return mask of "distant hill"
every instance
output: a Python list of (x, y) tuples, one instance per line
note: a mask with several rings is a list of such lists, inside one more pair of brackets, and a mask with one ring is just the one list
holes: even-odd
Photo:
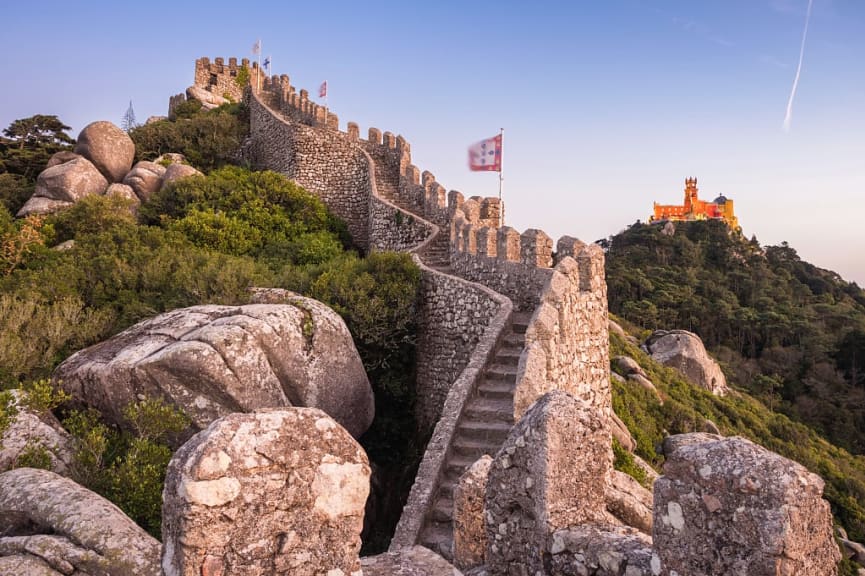
[(844, 281), (839, 275), (802, 261), (790, 245), (762, 247), (755, 238), (748, 240), (719, 221), (698, 221), (671, 225), (638, 223), (600, 243), (607, 249), (607, 279), (610, 311), (646, 330), (681, 328), (696, 332), (721, 363), (731, 383), (762, 401), (768, 408), (805, 423), (836, 444), (856, 454), (865, 454), (865, 291), (855, 284)]

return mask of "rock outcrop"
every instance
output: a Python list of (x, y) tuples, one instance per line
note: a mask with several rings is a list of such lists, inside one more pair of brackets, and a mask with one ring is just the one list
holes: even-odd
[(108, 182), (96, 167), (85, 158), (73, 155), (75, 157), (65, 156), (68, 160), (53, 165), (39, 174), (33, 196), (27, 202), (19, 211), (17, 215), (22, 217), (32, 214), (42, 214), (52, 212), (69, 206), (86, 196), (103, 194), (108, 186)]
[(166, 576), (235, 575), (276, 575), (311, 576), (323, 574), (360, 575), (359, 551), (365, 501), (368, 495), (370, 470), (365, 452), (349, 434), (321, 410), (308, 408), (261, 410), (251, 414), (234, 414), (221, 418), (183, 445), (169, 463), (163, 498), (163, 568)]
[(162, 178), (160, 189), (179, 179), (191, 176), (203, 176), (202, 173), (191, 166), (177, 163), (173, 163), (167, 167)]
[(0, 439), (0, 471), (17, 466), (21, 457), (32, 449), (43, 449), (49, 458), (52, 470), (61, 475), (66, 474), (73, 457), (72, 439), (50, 412), (40, 415), (23, 406), (20, 400), (22, 394), (20, 390), (12, 390), (16, 414)]
[(0, 474), (0, 574), (39, 574), (80, 574), (112, 576), (160, 576), (160, 543), (145, 532), (112, 503), (70, 480), (48, 471), (26, 468), (19, 468)]
[(492, 574), (507, 574), (509, 570), (524, 570), (518, 573), (534, 574), (542, 570), (550, 535), (556, 530), (606, 520), (605, 490), (612, 463), (611, 439), (609, 425), (605, 418), (587, 405), (564, 392), (552, 391), (539, 398), (513, 428), (490, 468), (485, 499), (485, 517), (487, 528), (487, 565)]
[(716, 395), (724, 395), (729, 392), (725, 377), (718, 364), (707, 353), (700, 338), (691, 332), (680, 330), (664, 331), (660, 330), (654, 332), (647, 340), (645, 345), (653, 359), (667, 366), (677, 369), (694, 384), (711, 392)]
[(166, 172), (166, 167), (153, 162), (144, 161), (140, 161), (127, 173), (123, 179), (123, 183), (131, 187), (138, 199), (145, 201), (162, 187), (162, 179)]
[(231, 102), (227, 99), (198, 86), (190, 86), (186, 91), (187, 98), (199, 101), (204, 109), (212, 109)]
[(78, 136), (74, 152), (83, 156), (92, 162), (105, 177), (109, 183), (121, 182), (132, 166), (135, 153), (135, 145), (129, 136), (117, 126), (107, 121), (98, 121), (87, 125)]
[(610, 479), (610, 483), (605, 492), (607, 510), (626, 525), (637, 529), (649, 535), (652, 533), (652, 515), (653, 497), (652, 492), (643, 487), (640, 483), (626, 473), (616, 470), (612, 470)]
[(654, 484), (654, 543), (653, 574), (668, 576), (674, 575), (705, 576), (720, 574), (747, 574), (751, 576), (801, 575), (824, 576), (836, 574), (840, 554), (833, 538), (832, 519), (828, 503), (822, 499), (823, 480), (800, 465), (739, 437), (716, 439), (704, 434), (691, 441), (687, 438), (668, 454), (663, 475)]
[(369, 382), (348, 330), (340, 317), (323, 303), (296, 295), (288, 305), (253, 304), (242, 306), (199, 306), (172, 311), (139, 323), (106, 341), (78, 352), (62, 363), (55, 372), (55, 378), (77, 400), (97, 408), (109, 420), (124, 426), (122, 408), (142, 397), (168, 398), (190, 417), (196, 429), (204, 428), (214, 420), (234, 412), (247, 412), (266, 407), (305, 406), (321, 408), (356, 437), (368, 428), (374, 416), (374, 399)]

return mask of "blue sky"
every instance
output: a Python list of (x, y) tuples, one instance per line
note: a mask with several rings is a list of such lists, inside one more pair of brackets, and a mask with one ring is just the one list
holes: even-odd
[(195, 57), (249, 56), (253, 42), (259, 37), (276, 73), (288, 73), (295, 85), (313, 92), (324, 78), (330, 83), (329, 104), (343, 125), (349, 120), (401, 134), (411, 143), (414, 163), (434, 173), (443, 186), (470, 195), (497, 195), (498, 181), (494, 173), (470, 173), (466, 166), (467, 145), (505, 129), (504, 190), (507, 223), (518, 229), (541, 228), (555, 238), (566, 233), (593, 242), (651, 214), (652, 202), (680, 203), (685, 176), (697, 176), (702, 198), (731, 197), (746, 235), (755, 234), (764, 245), (788, 241), (805, 259), (865, 286), (865, 150), (865, 3), (861, 0), (815, 0), (789, 133), (781, 128), (798, 60), (808, 0), (624, 0), (541, 2), (259, 2), (243, 7), (229, 2), (51, 2), (13, 2), (2, 6), (4, 47), (0, 62), (0, 126), (36, 113), (57, 114), (76, 132), (92, 120), (107, 119), (119, 124), (131, 98), (139, 120), (166, 112), (168, 95), (182, 91), (192, 82)]

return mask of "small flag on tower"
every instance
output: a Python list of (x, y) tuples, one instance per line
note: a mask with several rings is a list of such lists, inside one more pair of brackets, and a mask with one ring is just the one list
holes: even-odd
[(269, 73), (270, 71), (270, 65), (271, 61), (270, 56), (269, 56), (264, 59), (263, 64), (263, 66), (262, 64), (264, 70)]
[(502, 148), (502, 135), (500, 135), (483, 140), (472, 145), (469, 149), (469, 168), (473, 171), (497, 171), (501, 172)]
[(319, 89), (319, 97), (323, 98), (327, 97), (327, 91), (328, 87), (326, 79), (320, 86)]
[(255, 55), (259, 55), (261, 51), (261, 42), (259, 38), (253, 45), (252, 50), (252, 54)]

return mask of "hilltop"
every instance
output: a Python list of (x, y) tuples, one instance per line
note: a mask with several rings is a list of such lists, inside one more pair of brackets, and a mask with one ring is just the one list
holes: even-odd
[(794, 248), (786, 244), (762, 247), (756, 238), (748, 239), (730, 230), (721, 221), (701, 221), (664, 226), (636, 224), (604, 242), (607, 252), (607, 276), (610, 311), (647, 330), (681, 328), (695, 332), (722, 363), (731, 383), (762, 401), (767, 407), (810, 425), (827, 439), (859, 455), (865, 452), (865, 406), (862, 399), (865, 380), (865, 292), (854, 283), (845, 282), (838, 274), (822, 269), (800, 259)]

